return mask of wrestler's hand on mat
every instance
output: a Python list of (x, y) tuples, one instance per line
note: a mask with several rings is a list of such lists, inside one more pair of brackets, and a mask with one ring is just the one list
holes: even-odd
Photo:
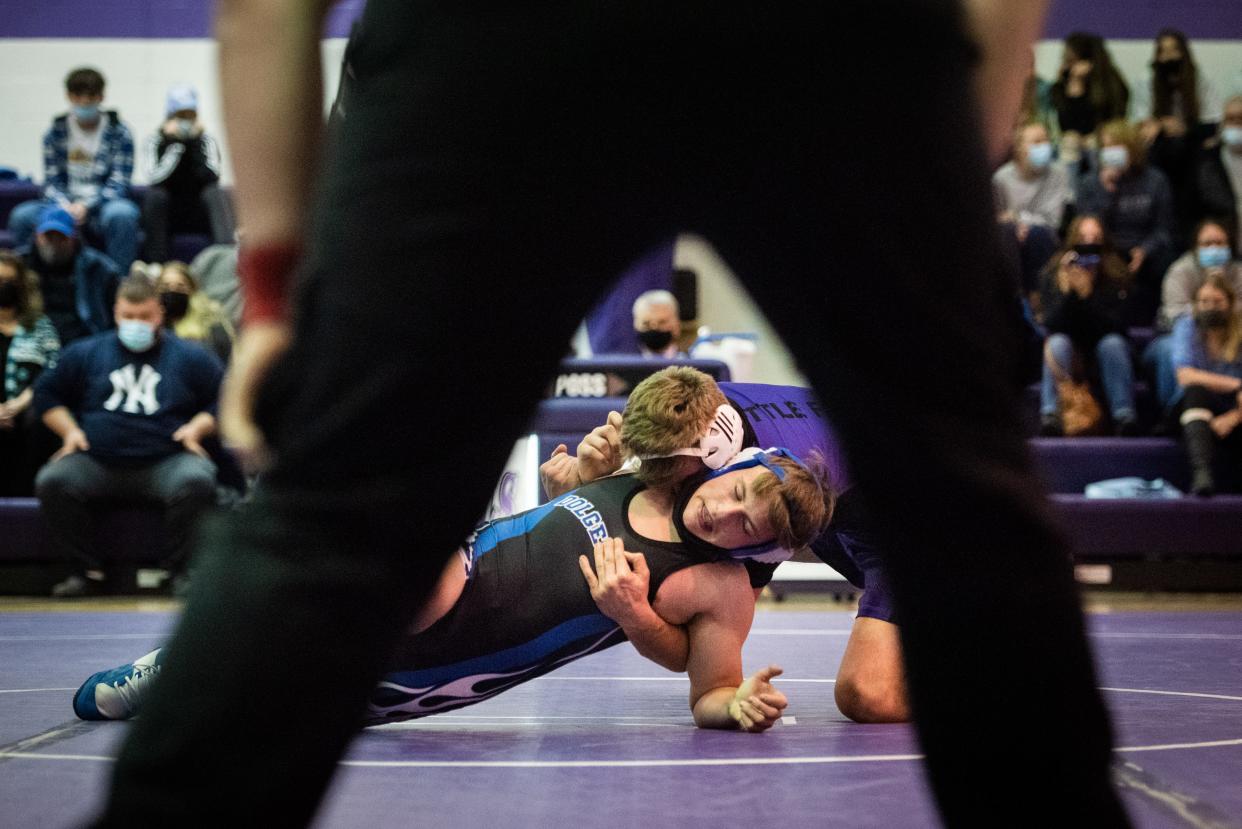
[(610, 411), (605, 424), (595, 428), (577, 446), (577, 471), (582, 482), (593, 481), (611, 474), (621, 467), (622, 461), (620, 439), (620, 432), (622, 424), (622, 415), (615, 411)]
[(243, 328), (232, 351), (232, 363), (223, 381), (219, 407), (219, 420), (223, 444), (234, 453), (245, 472), (252, 474), (262, 471), (270, 462), (270, 454), (264, 437), (254, 421), (254, 408), (259, 390), (273, 364), (288, 348), (292, 333), (290, 323), (279, 321), (256, 321)]
[(577, 459), (567, 454), (567, 448), (565, 444), (559, 444), (553, 451), (548, 460), (541, 464), (539, 472), (542, 486), (549, 498), (553, 498), (582, 485), (583, 481), (579, 475)]
[(625, 551), (621, 539), (609, 538), (594, 545), (594, 571), (585, 556), (579, 556), (579, 565), (590, 589), (592, 597), (602, 613), (624, 627), (644, 621), (653, 612), (648, 599), (650, 573), (643, 554)]
[(779, 666), (770, 665), (745, 680), (738, 688), (729, 704), (729, 715), (738, 722), (742, 729), (752, 733), (770, 729), (781, 716), (788, 703), (786, 696), (772, 685), (770, 680), (784, 672)]

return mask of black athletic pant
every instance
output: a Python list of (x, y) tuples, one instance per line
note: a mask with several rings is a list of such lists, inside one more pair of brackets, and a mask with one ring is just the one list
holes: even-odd
[(210, 528), (197, 580), (150, 705), (136, 722), (118, 763), (108, 821), (253, 820), (258, 812), (292, 825), (307, 820), (361, 717), (366, 695), (443, 562), (481, 513), (503, 462), (579, 320), (624, 265), (676, 230), (696, 231), (715, 244), (780, 331), (824, 400), (887, 541), (918, 728), (939, 806), (950, 824), (1122, 825), (1125, 820), (1108, 781), (1110, 732), (1095, 683), (1065, 541), (1052, 529), (1018, 426), (1012, 334), (1003, 324), (1013, 292), (1000, 277), (989, 181), (969, 90), (973, 56), (951, 0), (860, 0), (752, 5), (638, 0), (443, 3), (424, 0), (371, 0), (351, 55), (356, 78), (315, 211), (293, 349), (269, 387), (263, 414), (280, 459), (253, 514)]

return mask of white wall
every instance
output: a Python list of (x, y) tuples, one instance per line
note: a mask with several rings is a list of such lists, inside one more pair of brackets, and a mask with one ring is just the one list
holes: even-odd
[[(144, 139), (163, 122), (166, 87), (176, 82), (192, 82), (199, 90), (200, 116), (208, 130), (223, 140), (215, 41), (178, 39), (162, 40), (54, 40), (0, 39), (0, 113), (4, 113), (0, 134), (0, 165), (10, 166), (42, 182), (41, 138), (54, 116), (67, 110), (63, 79), (74, 68), (89, 65), (102, 71), (106, 79), (104, 108), (117, 109), (134, 134), (136, 149), (135, 183), (145, 183), (146, 160), (141, 156)], [(323, 42), (325, 81), (325, 112), (334, 97), (345, 40), (335, 39)], [(221, 141), (225, 162), (225, 184), (232, 181), (226, 141)]]

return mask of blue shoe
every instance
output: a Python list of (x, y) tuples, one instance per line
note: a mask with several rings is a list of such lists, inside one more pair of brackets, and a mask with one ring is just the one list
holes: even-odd
[(132, 663), (94, 674), (75, 693), (73, 701), (73, 711), (82, 720), (124, 720), (135, 716), (160, 669), (160, 658), (161, 651), (157, 649)]

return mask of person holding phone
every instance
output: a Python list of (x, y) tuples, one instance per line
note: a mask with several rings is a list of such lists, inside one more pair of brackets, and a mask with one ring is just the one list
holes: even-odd
[(1064, 434), (1058, 379), (1099, 379), (1117, 435), (1136, 434), (1137, 424), (1133, 393), (1133, 370), (1122, 315), (1129, 280), (1126, 264), (1108, 239), (1099, 217), (1083, 214), (1071, 224), (1065, 242), (1044, 271), (1041, 282), (1040, 305), (1048, 333), (1041, 389), (1041, 436), (1058, 436)]

